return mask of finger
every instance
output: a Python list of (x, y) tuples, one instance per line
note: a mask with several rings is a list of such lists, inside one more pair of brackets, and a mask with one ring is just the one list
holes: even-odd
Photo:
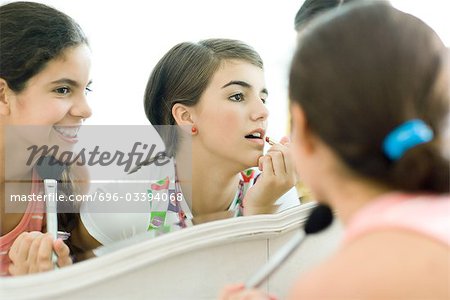
[(271, 294), (268, 295), (268, 296), (270, 300), (278, 300), (278, 299), (275, 295)]
[(241, 293), (240, 298), (237, 299), (244, 299), (263, 300), (271, 300), (273, 299), (272, 296), (265, 293), (259, 290), (255, 289), (248, 289)]
[(258, 159), (258, 168), (261, 172), (263, 171), (262, 160), (262, 158), (265, 156), (260, 156)]
[(40, 272), (52, 270), (53, 268), (53, 263), (51, 259), (52, 255), (53, 247), (53, 238), (48, 234), (46, 234), (42, 240), (38, 251), (37, 258), (38, 271)]
[(34, 231), (30, 232), (22, 232), (15, 240), (8, 253), (10, 259), (13, 261), (18, 259), (19, 250), (21, 246), (22, 242), (25, 238), (33, 240), (32, 239), (33, 237), (39, 234), (43, 234), (42, 233)]
[(288, 147), (284, 145), (278, 144), (276, 144), (269, 148), (267, 153), (276, 152), (280, 152), (284, 155), (286, 155), (291, 152), (290, 151)]
[(272, 162), (272, 158), (268, 155), (263, 155), (265, 156), (261, 157), (261, 162), (263, 174), (263, 176), (273, 176), (275, 175), (273, 166)]
[(283, 152), (285, 163), (286, 168), (286, 172), (290, 175), (294, 176), (295, 175), (294, 172), (295, 172), (293, 163), (292, 154), (290, 149), (289, 146), (291, 142), (290, 137), (288, 136), (283, 136), (280, 141), (280, 145), (281, 144), (287, 148), (288, 149), (281, 149), (282, 153)]
[(11, 262), (8, 267), (8, 273), (13, 276), (20, 275), (16, 273), (14, 264)]
[(40, 246), (42, 240), (45, 236), (46, 235), (42, 234), (39, 236), (34, 238), (34, 239), (31, 244), (28, 255), (27, 262), (27, 263), (29, 267), (28, 273), (34, 273), (38, 272), (37, 261), (38, 254)]
[(29, 233), (28, 233), (22, 238), (18, 247), (17, 254), (15, 260), (19, 262), (23, 262), (27, 261), (30, 248), (31, 245), (33, 241), (34, 240), (32, 235)]
[(287, 173), (285, 165), (284, 157), (282, 152), (280, 151), (270, 151), (266, 154), (271, 157), (271, 159), (273, 168), (275, 176), (281, 176)]
[(21, 271), (17, 268), (15, 264), (11, 262), (8, 267), (8, 272), (10, 275), (15, 276), (26, 274), (26, 272)]
[(32, 242), (32, 238), (29, 232), (25, 232), (21, 234), (14, 242), (9, 252), (9, 257), (11, 260), (10, 266), (9, 266), (8, 270), (11, 275), (21, 275), (29, 273), (29, 266), (27, 262), (28, 254), (29, 249)]
[[(294, 178), (295, 174), (295, 169), (292, 158), (291, 150), (285, 145), (274, 145), (269, 149), (268, 154), (272, 152), (279, 151), (283, 154), (285, 173)], [(282, 140), (283, 142), (283, 139), (290, 139), (287, 137), (283, 137)]]
[(244, 284), (240, 283), (239, 284), (235, 284), (229, 285), (222, 289), (222, 290), (219, 295), (219, 298), (217, 299), (224, 300), (229, 299), (231, 295), (239, 291), (245, 290), (244, 289)]
[(270, 300), (273, 298), (260, 290), (252, 289), (247, 289), (245, 290), (237, 291), (229, 295), (228, 298), (224, 298), (224, 299), (231, 300)]
[(21, 243), (25, 236), (26, 236), (30, 233), (26, 232), (22, 232), (15, 240), (12, 245), (8, 253), (8, 255), (11, 261), (13, 261), (13, 262), (17, 260), (18, 252)]
[(63, 267), (72, 264), (72, 260), (70, 256), (70, 250), (68, 246), (60, 239), (57, 239), (57, 240), (53, 242), (53, 248), (58, 257), (58, 261), (57, 262), (59, 267)]
[(288, 146), (290, 143), (291, 142), (289, 137), (287, 136), (283, 136), (280, 140), (280, 142), (279, 143), (285, 146)]
[(288, 148), (286, 152), (283, 152), (285, 165), (286, 172), (288, 175), (288, 176), (292, 178), (294, 183), (298, 182), (297, 181), (296, 179), (297, 177), (294, 163), (291, 150), (289, 149)]

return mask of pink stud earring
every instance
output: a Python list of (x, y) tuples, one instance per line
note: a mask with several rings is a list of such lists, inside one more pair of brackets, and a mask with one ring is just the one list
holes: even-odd
[(191, 129), (192, 135), (194, 135), (198, 133), (198, 132), (197, 128), (193, 126)]

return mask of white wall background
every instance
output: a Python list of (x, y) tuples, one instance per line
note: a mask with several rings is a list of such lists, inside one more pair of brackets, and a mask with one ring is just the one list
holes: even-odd
[[(94, 114), (86, 124), (148, 124), (143, 111), (143, 93), (151, 70), (164, 53), (177, 43), (184, 41), (196, 41), (207, 38), (218, 37), (240, 39), (254, 47), (260, 54), (265, 62), (266, 80), (269, 93), (268, 106), (270, 113), (268, 134), (276, 138), (280, 137), (285, 133), (288, 122), (287, 91), (287, 75), (289, 62), (295, 45), (294, 17), (303, 0), (228, 0), (224, 1), (190, 0), (128, 0), (124, 1), (112, 0), (43, 0), (38, 2), (46, 3), (65, 12), (79, 22), (90, 39), (93, 56), (93, 92), (89, 98)], [(393, 5), (421, 18), (436, 30), (446, 44), (450, 45), (449, 2), (445, 0), (393, 0)]]

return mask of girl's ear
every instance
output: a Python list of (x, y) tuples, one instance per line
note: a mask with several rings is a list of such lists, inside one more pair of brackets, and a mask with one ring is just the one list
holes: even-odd
[(2, 78), (0, 78), (0, 116), (8, 116), (10, 113), (10, 102), (8, 97), (8, 93), (9, 89), (7, 82)]
[(190, 131), (194, 123), (192, 116), (192, 109), (189, 107), (185, 105), (178, 103), (172, 107), (172, 114), (175, 120), (177, 125), (178, 125), (182, 128), (186, 128), (186, 131)]

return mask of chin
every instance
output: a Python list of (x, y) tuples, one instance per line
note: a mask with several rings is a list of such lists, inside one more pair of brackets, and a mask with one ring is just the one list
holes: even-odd
[(246, 169), (254, 167), (258, 167), (258, 160), (262, 155), (262, 151), (248, 151), (244, 152), (240, 151), (233, 151), (233, 153), (227, 153), (226, 159), (230, 166), (235, 165), (234, 167), (240, 171), (246, 170)]
[(254, 167), (258, 167), (258, 158), (262, 156), (262, 152), (261, 154), (250, 157), (245, 161), (242, 163), (245, 165), (244, 169), (246, 169)]

